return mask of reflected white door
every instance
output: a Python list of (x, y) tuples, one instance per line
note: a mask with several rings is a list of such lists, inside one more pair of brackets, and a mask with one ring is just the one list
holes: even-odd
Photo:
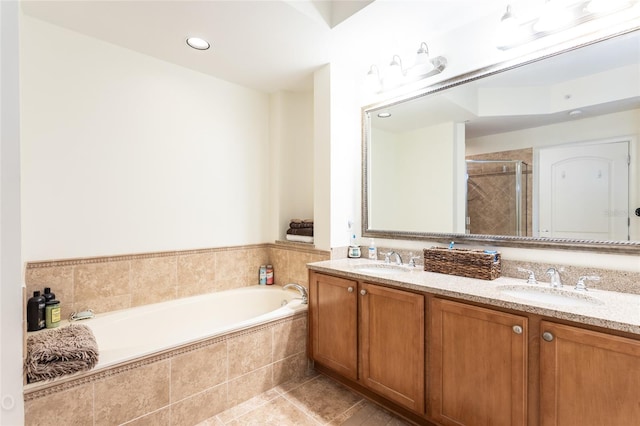
[(628, 202), (629, 141), (607, 143), (567, 145), (539, 149), (539, 237), (560, 238), (606, 240), (629, 240)]

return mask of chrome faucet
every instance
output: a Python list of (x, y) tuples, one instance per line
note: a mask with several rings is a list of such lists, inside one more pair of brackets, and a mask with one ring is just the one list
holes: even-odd
[(520, 272), (527, 273), (528, 275), (527, 284), (534, 284), (532, 285), (538, 284), (537, 279), (536, 281), (535, 273), (531, 270), (526, 269), (519, 267), (516, 269)]
[(396, 257), (396, 261), (394, 262), (398, 265), (402, 265), (402, 259), (399, 253), (398, 253), (394, 251), (390, 251), (390, 252), (385, 253), (385, 257), (384, 262), (386, 263), (390, 263), (390, 260), (391, 256), (395, 255)]
[(559, 272), (556, 268), (552, 267), (545, 272), (550, 276), (550, 286), (553, 288), (561, 288), (562, 286), (561, 277)]
[(600, 281), (601, 278), (598, 276), (581, 276), (578, 281), (574, 289), (578, 291), (588, 291), (587, 287), (585, 283), (586, 280), (596, 281)]
[(308, 293), (306, 288), (296, 283), (290, 283), (283, 286), (283, 290), (286, 290), (290, 288), (294, 288), (300, 292), (302, 301), (301, 303), (304, 304), (308, 304)]

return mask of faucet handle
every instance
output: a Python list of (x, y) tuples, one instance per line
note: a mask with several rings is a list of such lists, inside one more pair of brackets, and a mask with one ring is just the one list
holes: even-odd
[(536, 281), (535, 273), (531, 270), (526, 269), (519, 267), (516, 269), (520, 272), (523, 272), (528, 274), (527, 284), (538, 284), (537, 279)]
[(598, 276), (581, 276), (578, 281), (574, 289), (578, 291), (588, 291), (588, 290), (585, 283), (586, 280), (595, 281), (599, 281), (601, 278)]

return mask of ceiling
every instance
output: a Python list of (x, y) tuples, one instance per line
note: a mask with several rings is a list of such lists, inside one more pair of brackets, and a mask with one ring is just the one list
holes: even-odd
[[(424, 28), (429, 35), (444, 33), (486, 14), (492, 9), (505, 7), (502, 0), (247, 0), (168, 1), (148, 0), (124, 1), (116, 0), (96, 1), (22, 0), (21, 4), (24, 14), (95, 38), (248, 87), (271, 93), (279, 90), (298, 91), (312, 90), (313, 72), (330, 61), (332, 53), (344, 46), (357, 46), (382, 35), (392, 34), (400, 28), (415, 37), (413, 28)], [(187, 36), (198, 36), (206, 39), (213, 45), (207, 52), (189, 49), (184, 42)], [(363, 56), (371, 53), (373, 47), (364, 50)], [(371, 57), (362, 59), (370, 64)]]

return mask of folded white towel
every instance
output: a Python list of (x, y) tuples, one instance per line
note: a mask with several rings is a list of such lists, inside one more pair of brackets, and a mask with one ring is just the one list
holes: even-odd
[(297, 235), (286, 234), (286, 239), (289, 241), (296, 242), (313, 243), (314, 239), (315, 238), (311, 236)]

